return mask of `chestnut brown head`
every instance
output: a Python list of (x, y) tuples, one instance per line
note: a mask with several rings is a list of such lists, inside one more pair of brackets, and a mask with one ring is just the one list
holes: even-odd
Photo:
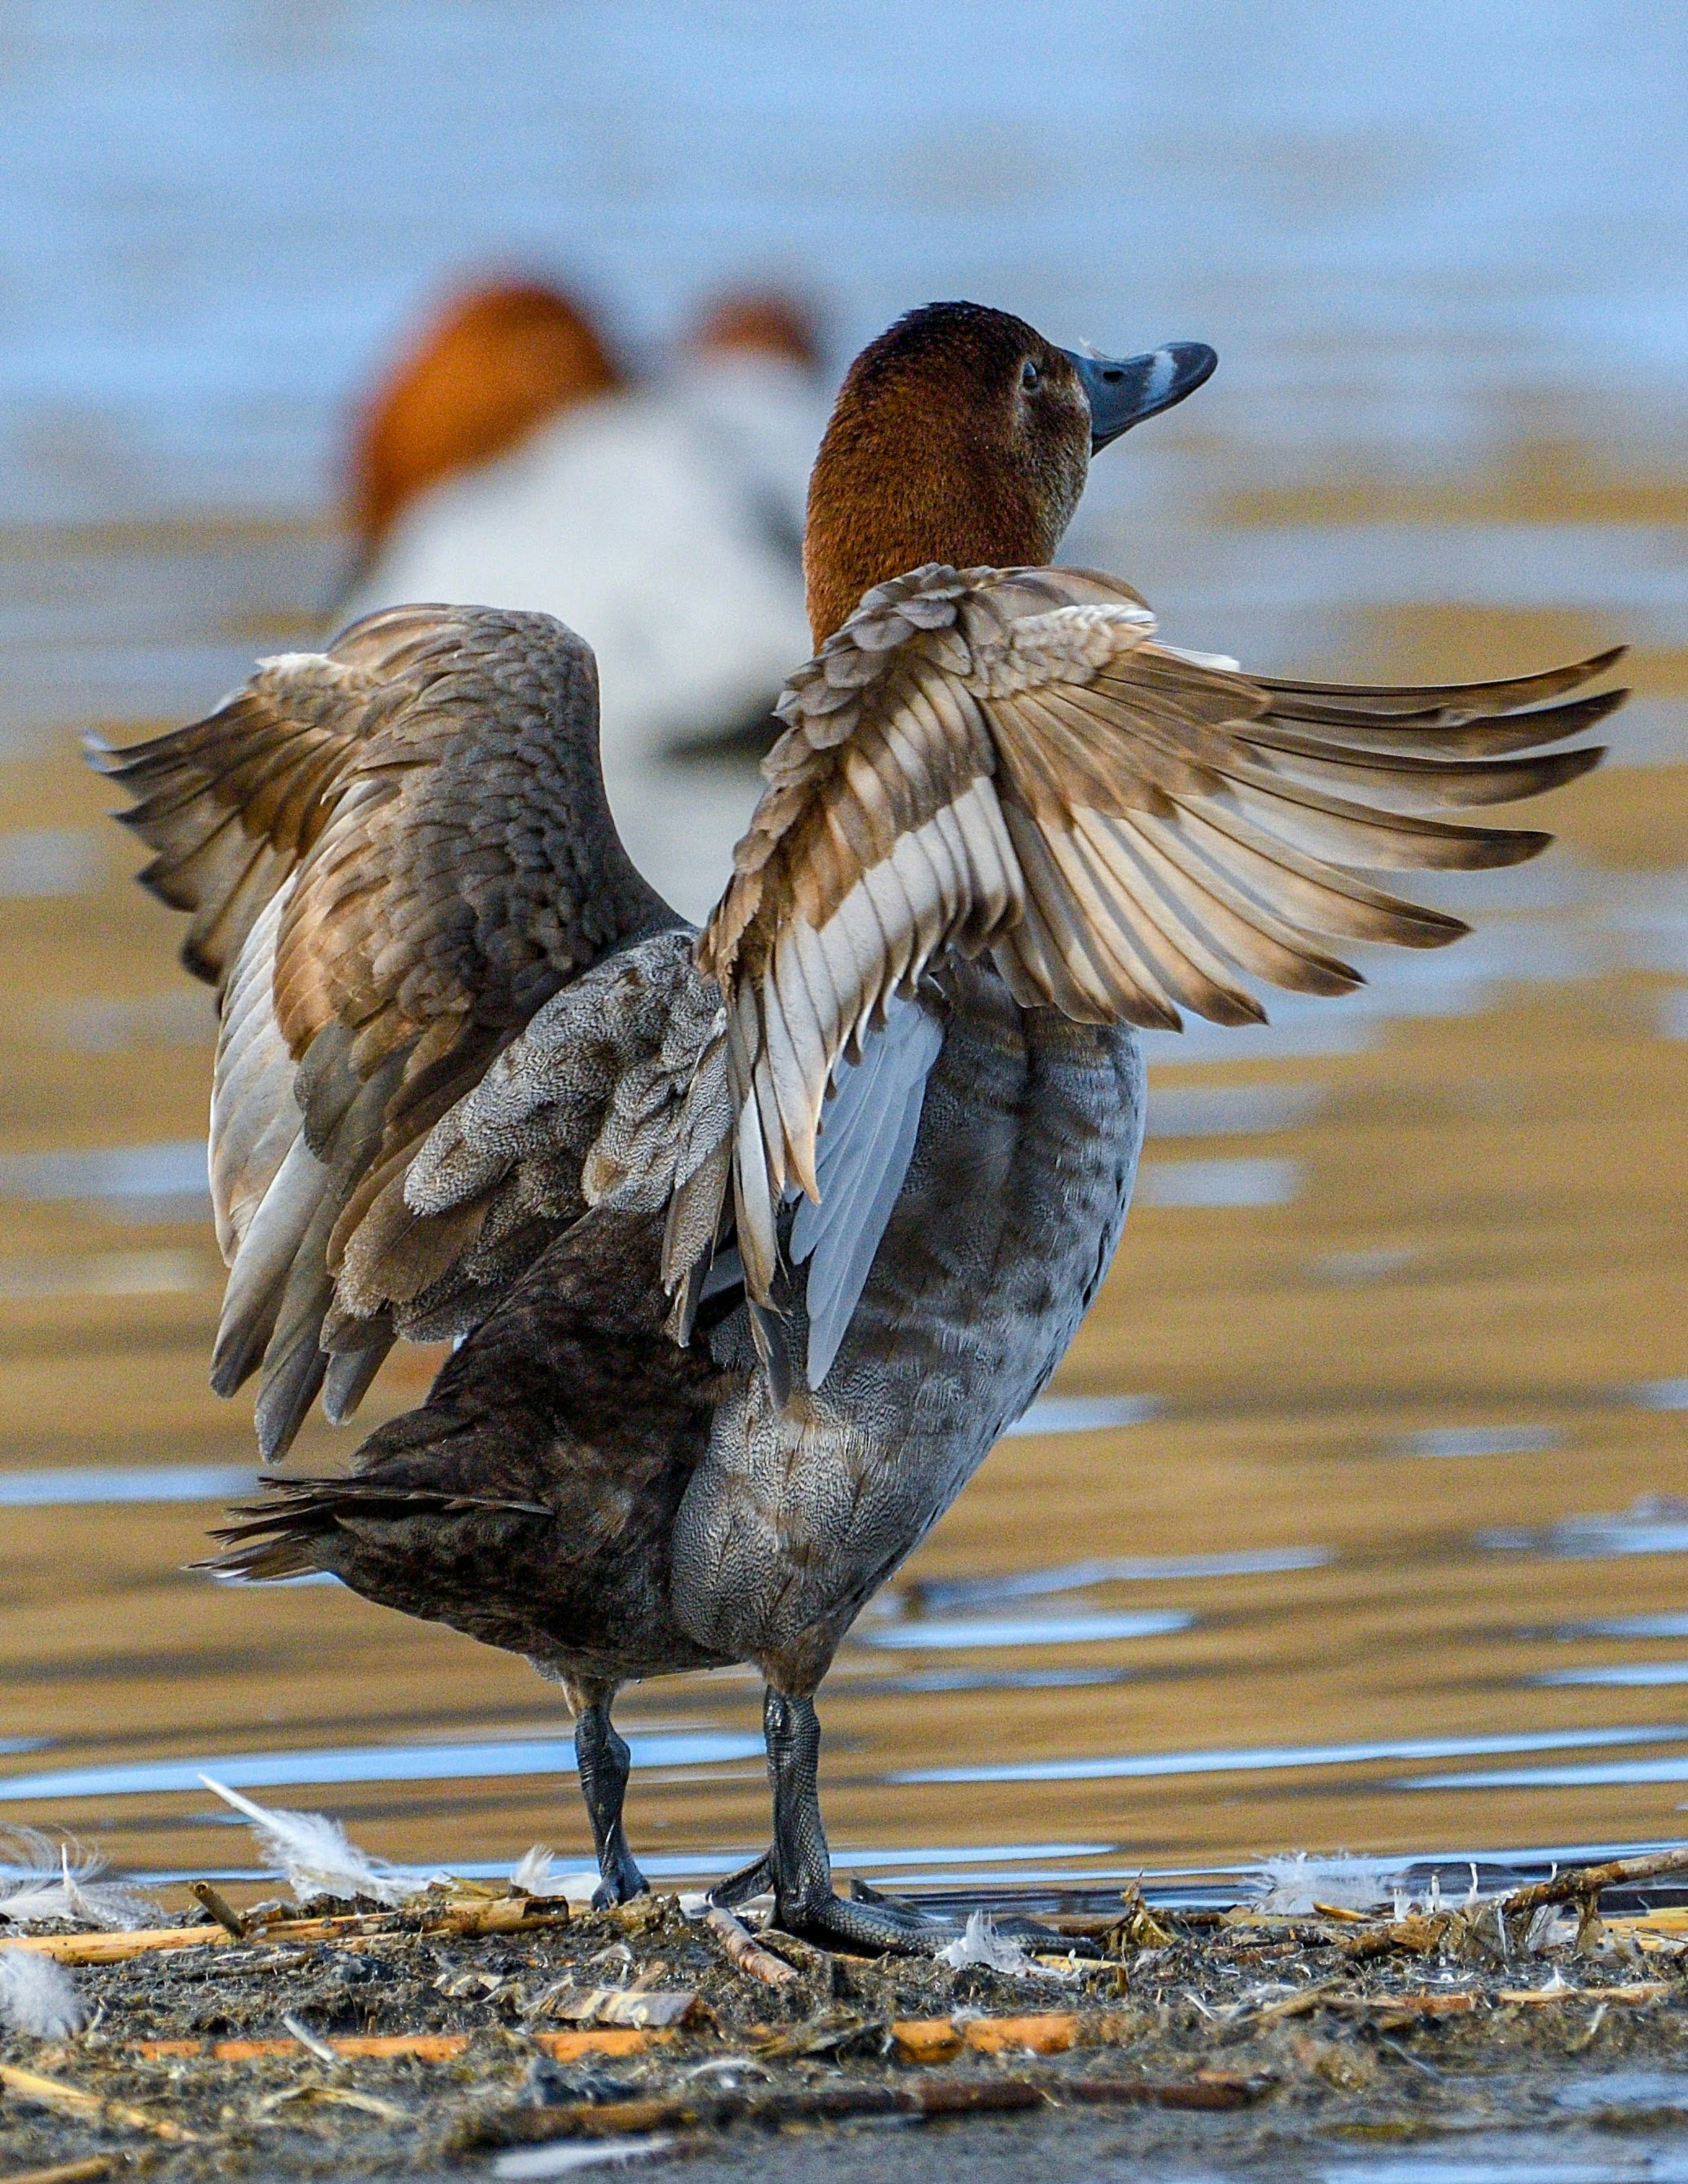
[(1208, 377), (1217, 359), (1201, 344), (1179, 344), (1126, 360), (1080, 356), (1052, 344), (1022, 319), (983, 306), (959, 302), (931, 304), (909, 313), (860, 354), (841, 389), (811, 479), (805, 557), (810, 618), (816, 644), (842, 623), (869, 587), (928, 562), (998, 566), (1040, 565), (1050, 560), (1083, 493), (1090, 454), (1136, 422), (1180, 400)]
[(416, 494), (448, 476), (497, 458), (560, 411), (618, 387), (622, 379), (590, 316), (577, 300), (537, 284), (506, 281), (456, 296), (433, 316), (366, 406), (354, 434), (348, 485), (354, 519), (365, 554), (377, 548), (398, 515)]

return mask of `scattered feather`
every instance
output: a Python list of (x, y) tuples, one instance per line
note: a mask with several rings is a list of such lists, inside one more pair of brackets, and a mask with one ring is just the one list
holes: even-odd
[(556, 1892), (558, 1877), (554, 1871), (555, 1852), (548, 1845), (534, 1843), (513, 1867), (510, 1878), (513, 1887), (534, 1896), (549, 1896)]
[(264, 1855), (281, 1869), (301, 1905), (324, 1896), (343, 1898), (367, 1897), (385, 1905), (396, 1905), (426, 1891), (435, 1878), (375, 1858), (351, 1842), (341, 1824), (326, 1815), (265, 1808), (203, 1773), (199, 1779), (214, 1794), (248, 1819)]
[(972, 1913), (963, 1934), (936, 1953), (937, 1960), (957, 1970), (972, 1965), (983, 1965), (997, 1972), (1022, 1975), (1039, 1974), (1041, 1969), (1029, 1959), (1019, 1941), (998, 1933), (988, 1915), (981, 1910)]
[(1574, 1945), (1581, 1923), (1574, 1908), (1550, 1904), (1539, 1906), (1529, 1923), (1524, 1945), (1528, 1954), (1544, 1954)]
[(1391, 1909), (1397, 1920), (1414, 1911), (1433, 1915), (1455, 1908), (1468, 1911), (1500, 1890), (1483, 1890), (1475, 1863), (1467, 1862), (1468, 1881), (1464, 1890), (1445, 1894), (1438, 1870), (1415, 1880), (1410, 1869), (1403, 1874), (1397, 1861), (1351, 1856), (1344, 1852), (1322, 1855), (1299, 1852), (1264, 1858), (1255, 1869), (1256, 1879), (1264, 1886), (1256, 1908), (1278, 1915), (1306, 1916), (1323, 1907), (1342, 1910), (1367, 1911)]
[(577, 1868), (559, 1872), (555, 1868), (556, 1853), (548, 1845), (534, 1844), (512, 1869), (511, 1885), (532, 1896), (564, 1899), (571, 1903), (589, 1904), (601, 1881), (596, 1869)]
[(562, 2176), (588, 2168), (629, 2163), (662, 2154), (677, 2142), (670, 2136), (651, 2136), (611, 2143), (543, 2146), (500, 2156), (493, 2164), (492, 2175), (501, 2180), (540, 2180)]
[(0, 1919), (19, 1926), (50, 1919), (79, 1922), (97, 1929), (131, 1930), (158, 1923), (163, 1914), (158, 1904), (123, 1883), (102, 1880), (109, 1863), (103, 1854), (68, 1838), (57, 1841), (36, 1829), (19, 1827), (0, 1830)]
[(1339, 1853), (1323, 1856), (1300, 1852), (1265, 1858), (1257, 1869), (1258, 1877), (1267, 1884), (1256, 1908), (1281, 1915), (1306, 1915), (1321, 1904), (1340, 1909), (1368, 1910), (1389, 1904), (1396, 1887), (1390, 1863)]
[(10, 2031), (40, 2038), (64, 2038), (81, 2031), (88, 2022), (88, 2008), (71, 1973), (51, 1957), (31, 1949), (0, 1945), (0, 2019)]

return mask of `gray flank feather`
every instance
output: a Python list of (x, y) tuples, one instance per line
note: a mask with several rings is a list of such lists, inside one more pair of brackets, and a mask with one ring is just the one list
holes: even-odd
[(699, 1288), (698, 1301), (701, 1303), (743, 1284), (744, 1278), (742, 1259), (736, 1242), (716, 1252)]

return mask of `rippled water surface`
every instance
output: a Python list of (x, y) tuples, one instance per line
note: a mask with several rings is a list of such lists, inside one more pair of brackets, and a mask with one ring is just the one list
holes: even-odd
[[(1521, 49), (1518, 10), (1464, 9), (1474, 47), (1455, 85), (1384, 10), (1319, 49), (1296, 9), (1268, 45), (1240, 8), (1184, 9), (1127, 53), (1048, 42), (1011, 70), (983, 38), (950, 70), (891, 70), (866, 19), (855, 39), (712, 10), (716, 42), (654, 14), (436, 7), (265, 10), (215, 28), (182, 7), (153, 43), (43, 11), (0, 58), (31, 99), (3, 158), (19, 201), (0, 339), (0, 1674), (3, 1816), (76, 1829), (151, 1871), (249, 1867), (248, 1838), (198, 1776), (331, 1808), (389, 1857), (492, 1867), (540, 1837), (577, 1855), (588, 1842), (556, 1698), (521, 1664), (315, 1582), (242, 1591), (186, 1572), (219, 1501), (251, 1475), (248, 1417), (204, 1386), (220, 1277), (202, 1188), (210, 1010), (174, 970), (175, 922), (131, 885), (136, 860), (75, 759), (72, 727), (97, 719), (120, 738), (213, 701), (251, 655), (309, 634), (344, 563), (325, 491), (343, 399), (420, 283), (477, 249), (586, 268), (642, 338), (695, 286), (751, 263), (802, 274), (833, 307), (841, 350), (906, 302), (961, 289), (1032, 310), (1059, 337), (1213, 338), (1224, 361), (1212, 390), (1104, 459), (1072, 549), (1139, 581), (1179, 639), (1340, 677), (1499, 674), (1628, 638), (1639, 702), (1617, 722), (1617, 762), (1555, 800), (1560, 846), (1535, 866), (1436, 884), (1476, 932), (1451, 952), (1388, 960), (1347, 1003), (1282, 1002), (1267, 1029), (1156, 1036), (1144, 1180), (1117, 1268), (1050, 1397), (1004, 1445), (842, 1652), (824, 1696), (827, 1811), (843, 1868), (949, 1886), (1234, 1864), (1288, 1847), (1457, 1858), (1676, 1837), (1688, 1789), (1688, 465), (1673, 434), (1688, 343), (1680, 159), (1667, 159), (1680, 60), (1610, 10), (1550, 9), (1558, 43)], [(760, 1847), (766, 1828), (755, 1679), (730, 1672), (630, 1692), (632, 1834), (658, 1875), (705, 1874)], [(388, 1366), (368, 1420), (419, 1400), (436, 1359), (412, 1351)], [(666, 85), (681, 123), (641, 131), (638, 83)], [(356, 1445), (317, 1422), (297, 1459), (314, 1469)], [(1407, 2156), (1327, 2173), (1416, 2176)]]

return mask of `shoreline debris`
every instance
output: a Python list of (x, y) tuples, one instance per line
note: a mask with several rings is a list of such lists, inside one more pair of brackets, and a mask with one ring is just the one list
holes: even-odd
[(265, 2175), (358, 2177), (429, 2170), (458, 2154), (507, 2149), (511, 2178), (695, 2148), (733, 2131), (820, 2131), (995, 2116), (1041, 2148), (1082, 2113), (1134, 2109), (1136, 2131), (1175, 2131), (1179, 2114), (1205, 2114), (1203, 2146), (1235, 2152), (1336, 2131), (1418, 2131), (1433, 2099), (1438, 2131), (1526, 2114), (1551, 2129), (1555, 2075), (1606, 2064), (1677, 2070), (1688, 2023), (1688, 1905), (1599, 1915), (1601, 1891), (1688, 1875), (1688, 1849), (1577, 1869), (1507, 1892), (1428, 1891), (1361, 1911), (1322, 1897), (1329, 1868), (1285, 1860), (1309, 1908), (1148, 1903), (1137, 1884), (1081, 1909), (925, 1898), (951, 1937), (931, 1953), (871, 1959), (831, 1953), (780, 1932), (762, 1905), (737, 1913), (666, 1892), (599, 1908), (555, 1892), (552, 1856), (538, 1846), (499, 1885), (436, 1878), (405, 1895), (243, 1903), (207, 1880), (187, 1884), (153, 1927), (81, 1930), (67, 1892), (53, 1920), (0, 1937), (0, 1983), (41, 1974), (70, 1986), (76, 2016), (0, 2011), (0, 2177), (64, 2170), (56, 2184), (91, 2184), (114, 2171), (110, 2140), (161, 2142), (182, 2184), (209, 2184), (261, 2146)]

